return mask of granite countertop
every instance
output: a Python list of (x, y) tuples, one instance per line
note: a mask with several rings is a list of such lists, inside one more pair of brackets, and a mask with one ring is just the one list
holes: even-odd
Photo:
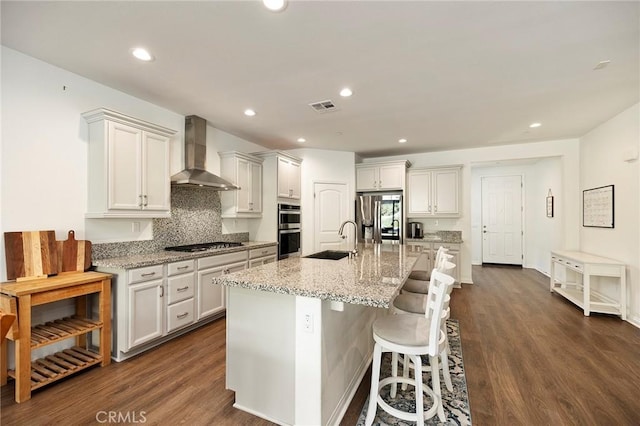
[(210, 256), (215, 255), (236, 252), (277, 245), (277, 242), (264, 242), (255, 241), (251, 242), (243, 242), (243, 246), (214, 249), (196, 252), (160, 251), (151, 253), (93, 260), (92, 265), (99, 267), (104, 267), (122, 269), (129, 269), (155, 265)]
[(391, 301), (409, 275), (419, 254), (411, 251), (404, 245), (358, 244), (358, 257), (351, 259), (347, 257), (340, 260), (329, 260), (295, 257), (226, 275), (212, 278), (214, 283), (235, 287), (316, 298), (375, 307), (388, 308)]
[(408, 238), (404, 241), (409, 242), (420, 242), (433, 243), (456, 244), (463, 244), (462, 236), (462, 231), (439, 231), (433, 232), (425, 233), (423, 238)]

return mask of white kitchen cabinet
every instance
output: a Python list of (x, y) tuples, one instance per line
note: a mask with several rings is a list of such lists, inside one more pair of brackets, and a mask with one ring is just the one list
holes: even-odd
[(141, 280), (133, 279), (127, 290), (128, 295), (127, 312), (128, 321), (127, 326), (128, 337), (125, 349), (128, 350), (153, 340), (160, 337), (164, 334), (164, 281), (162, 273), (162, 267), (160, 267), (160, 274), (157, 267), (141, 268), (136, 270), (130, 271), (130, 275), (139, 275)]
[(107, 109), (97, 109), (82, 114), (88, 124), (88, 206), (86, 218), (139, 218), (170, 217), (170, 138), (176, 131), (150, 123)]
[(269, 247), (259, 248), (253, 249), (249, 251), (249, 268), (250, 268), (270, 263), (277, 261), (277, 246), (271, 246)]
[(414, 269), (431, 271), (434, 267), (435, 256), (440, 246), (448, 249), (447, 254), (454, 256), (449, 260), (457, 266), (452, 270), (452, 275), (458, 285), (460, 282), (459, 270), (460, 260), (460, 244), (431, 242), (421, 242), (411, 241), (407, 243), (411, 251), (418, 252), (422, 254), (416, 262)]
[(394, 161), (396, 162), (366, 163), (356, 164), (356, 190), (360, 192), (367, 191), (398, 190), (403, 190), (405, 186), (406, 177), (406, 170), (410, 163), (407, 161)]
[(247, 251), (231, 253), (197, 259), (197, 321), (225, 310), (225, 287), (212, 282), (213, 277), (238, 271), (243, 270), (247, 268)]
[(460, 214), (460, 166), (435, 169), (411, 169), (407, 174), (407, 217), (411, 218), (426, 217), (458, 217)]
[(237, 185), (240, 189), (233, 191), (225, 191), (221, 193), (222, 218), (258, 218), (262, 217), (262, 179), (263, 169), (262, 165), (263, 159), (247, 154), (233, 151), (219, 153), (221, 160), (221, 176), (224, 178)]
[(278, 197), (283, 198), (299, 200), (301, 196), (301, 166), (300, 162), (287, 157), (279, 156), (278, 158), (277, 173), (278, 191), (277, 189)]
[(174, 262), (167, 264), (166, 314), (166, 332), (171, 333), (194, 322), (195, 320), (195, 289), (196, 285), (195, 278), (195, 260), (186, 260), (184, 261)]

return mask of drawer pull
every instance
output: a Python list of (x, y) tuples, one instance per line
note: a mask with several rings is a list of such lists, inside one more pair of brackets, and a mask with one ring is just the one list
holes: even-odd
[(184, 313), (176, 315), (177, 319), (182, 319), (188, 316), (190, 314), (187, 312)]
[(186, 287), (177, 288), (176, 290), (177, 292), (181, 292), (185, 291), (189, 289), (189, 286), (184, 286)]
[(182, 270), (190, 268), (188, 267), (190, 266), (187, 265), (183, 266), (177, 267), (178, 270)]
[(149, 273), (142, 273), (141, 276), (144, 277), (154, 276), (157, 273), (155, 272), (151, 272)]

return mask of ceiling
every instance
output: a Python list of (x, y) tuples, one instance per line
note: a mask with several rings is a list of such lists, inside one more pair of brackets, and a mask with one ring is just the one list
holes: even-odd
[[(393, 155), (579, 137), (635, 103), (640, 98), (640, 2), (478, 2), (376, 1), (294, 1), (281, 13), (268, 12), (259, 1), (12, 2), (1, 1), (1, 44), (183, 115), (202, 115), (212, 126), (268, 148), (287, 149), (304, 147), (352, 151), (364, 157)], [(131, 47), (146, 46), (157, 59), (143, 64), (130, 55)], [(332, 99), (337, 109), (320, 115), (307, 104)], [(348, 85), (354, 92), (350, 98), (339, 97), (339, 90)], [(256, 109), (256, 117), (242, 115), (246, 107)], [(593, 70), (603, 60), (611, 60), (606, 68)], [(543, 123), (537, 129), (528, 128), (533, 121)], [(303, 144), (295, 141), (301, 136), (308, 140)]]

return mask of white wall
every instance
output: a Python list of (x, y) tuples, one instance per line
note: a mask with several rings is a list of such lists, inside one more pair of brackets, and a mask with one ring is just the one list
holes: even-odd
[(562, 226), (564, 219), (562, 208), (557, 207), (553, 218), (546, 217), (546, 197), (550, 188), (557, 204), (563, 199), (562, 184), (562, 166), (560, 157), (552, 157), (526, 161), (505, 162), (498, 165), (485, 163), (471, 166), (471, 202), (472, 264), (478, 265), (482, 263), (482, 233), (481, 184), (482, 177), (491, 176), (522, 176), (523, 182), (523, 224), (524, 238), (523, 243), (524, 267), (533, 268), (547, 274), (549, 273), (549, 250), (562, 248)]
[[(640, 104), (636, 104), (598, 127), (580, 139), (581, 164), (580, 185), (581, 190), (608, 185), (614, 185), (614, 229), (580, 227), (581, 250), (587, 252), (615, 259), (626, 263), (629, 301), (629, 319), (640, 327), (640, 249), (639, 164), (637, 158), (640, 142)], [(603, 282), (595, 288), (606, 295), (617, 299), (617, 287), (607, 282)], [(637, 157), (632, 161), (624, 161), (629, 155)]]
[[(176, 130), (171, 142), (171, 174), (176, 173), (184, 168), (184, 116), (126, 94), (2, 46), (2, 61), (2, 109), (0, 119), (2, 123), (2, 156), (0, 160), (0, 204), (2, 208), (0, 227), (2, 232), (23, 230), (54, 229), (58, 239), (66, 239), (67, 231), (74, 228), (77, 238), (87, 238), (95, 242), (152, 239), (152, 219), (140, 219), (140, 232), (132, 232), (130, 220), (85, 219), (87, 192), (87, 127), (80, 114), (92, 109), (104, 107)], [(261, 151), (265, 148), (216, 129), (209, 125), (207, 129), (207, 169), (215, 174), (220, 172), (219, 151), (236, 150), (244, 152)], [(0, 244), (0, 279), (6, 279), (4, 244)], [(245, 226), (239, 226), (239, 231), (246, 231)]]
[[(434, 219), (425, 220), (426, 230), (455, 230), (462, 231), (461, 264), (460, 277), (462, 282), (472, 283), (471, 268), (473, 234), (472, 229), (472, 189), (471, 168), (473, 164), (487, 162), (502, 162), (520, 159), (538, 159), (548, 157), (560, 157), (562, 180), (560, 190), (564, 194), (571, 194), (558, 200), (560, 207), (564, 213), (561, 229), (561, 234), (558, 238), (558, 242), (561, 247), (579, 247), (579, 228), (577, 220), (579, 213), (579, 142), (576, 138), (535, 143), (487, 147), (462, 150), (458, 150), (365, 159), (364, 162), (369, 162), (408, 159), (412, 163), (411, 168), (430, 167), (437, 167), (462, 164), (462, 193), (461, 200), (462, 216), (456, 219), (439, 219), (437, 226)], [(549, 256), (545, 262), (549, 263)]]
[(314, 242), (314, 183), (318, 182), (331, 183), (346, 183), (353, 203), (350, 213), (350, 219), (354, 221), (355, 207), (355, 155), (351, 152), (347, 152), (312, 149), (295, 149), (286, 152), (303, 159), (301, 175), (302, 180), (301, 199), (302, 217), (301, 221), (302, 231), (302, 255), (313, 254)]

